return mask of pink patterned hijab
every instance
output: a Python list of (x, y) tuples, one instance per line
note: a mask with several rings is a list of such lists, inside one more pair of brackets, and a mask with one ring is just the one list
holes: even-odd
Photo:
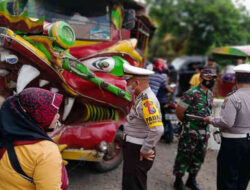
[(59, 110), (59, 108), (63, 98), (63, 96), (59, 94), (51, 92), (47, 90), (39, 88), (27, 88), (20, 93), (16, 95), (9, 97), (3, 104), (0, 111), (0, 142), (6, 138), (6, 140), (16, 141), (25, 140), (23, 141), (38, 140), (42, 140), (44, 139), (51, 140), (45, 131), (50, 125), (53, 119)]
[(48, 128), (53, 119), (56, 114), (59, 110), (60, 105), (62, 101), (62, 95), (50, 92), (50, 91), (38, 88), (29, 88), (24, 90), (24, 91), (20, 93), (19, 100), (21, 106), (24, 110), (23, 111), (27, 113), (33, 120), (37, 122), (37, 124), (42, 128)]

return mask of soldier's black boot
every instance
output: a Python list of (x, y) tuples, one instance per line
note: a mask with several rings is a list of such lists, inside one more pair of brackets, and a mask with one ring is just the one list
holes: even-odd
[(175, 190), (186, 190), (185, 186), (182, 180), (182, 177), (176, 177), (176, 179), (174, 183), (174, 186)]
[(186, 186), (193, 190), (202, 190), (201, 186), (200, 188), (199, 185), (197, 183), (196, 179), (196, 175), (190, 174), (189, 173), (188, 181), (187, 179)]

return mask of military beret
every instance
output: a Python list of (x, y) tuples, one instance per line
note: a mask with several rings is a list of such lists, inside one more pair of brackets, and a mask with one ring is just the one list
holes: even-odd
[(216, 77), (216, 74), (214, 69), (204, 68), (206, 69), (202, 69), (200, 74), (203, 76), (208, 77)]

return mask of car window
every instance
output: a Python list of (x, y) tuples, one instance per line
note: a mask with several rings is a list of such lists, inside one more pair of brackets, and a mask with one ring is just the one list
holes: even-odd
[(191, 71), (195, 71), (196, 65), (200, 65), (202, 63), (200, 62), (190, 62), (188, 65), (188, 70)]
[(195, 71), (195, 66), (201, 64), (201, 62), (194, 62), (191, 60), (189, 61), (185, 61), (187, 62), (183, 63), (180, 69), (182, 71), (196, 72)]
[(184, 71), (188, 70), (189, 71), (195, 71), (195, 69), (193, 65), (204, 65), (205, 63), (204, 59), (200, 58), (201, 59), (195, 58), (190, 57), (192, 58), (190, 58), (180, 57), (175, 59), (174, 59), (171, 64), (172, 64), (177, 71), (181, 70)]
[(173, 60), (171, 64), (174, 66), (175, 70), (179, 70), (185, 61), (185, 60), (181, 58), (177, 58)]

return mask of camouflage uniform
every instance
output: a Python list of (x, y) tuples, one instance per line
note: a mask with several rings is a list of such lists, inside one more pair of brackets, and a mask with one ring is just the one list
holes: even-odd
[(213, 98), (213, 94), (209, 89), (205, 95), (200, 85), (190, 89), (184, 93), (180, 100), (179, 105), (185, 108), (187, 108), (184, 114), (183, 130), (179, 140), (178, 148), (178, 152), (176, 158), (174, 168), (174, 172), (173, 170), (174, 175), (182, 177), (187, 169), (190, 174), (196, 175), (201, 167), (202, 162), (203, 163), (206, 152), (208, 138), (209, 136), (209, 130), (208, 126), (204, 121), (196, 119), (192, 119), (186, 116), (186, 114), (190, 114), (204, 117), (210, 115), (211, 115), (211, 111)]

